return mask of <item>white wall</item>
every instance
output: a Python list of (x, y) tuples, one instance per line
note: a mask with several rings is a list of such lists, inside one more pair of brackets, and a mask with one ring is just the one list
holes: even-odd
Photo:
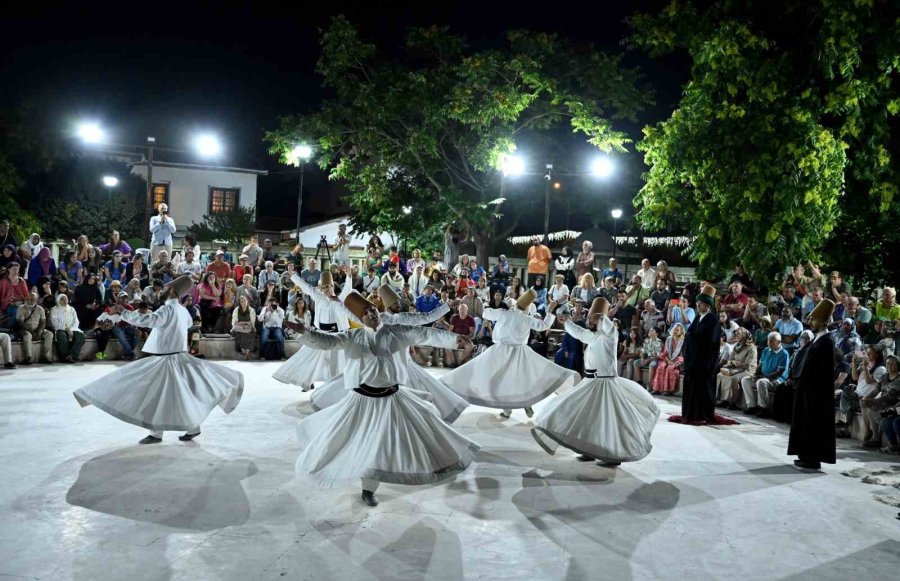
[[(169, 183), (169, 211), (178, 228), (177, 237), (183, 236), (187, 227), (193, 222), (201, 222), (209, 207), (209, 187), (232, 188), (240, 188), (239, 205), (246, 207), (256, 205), (257, 189), (257, 174), (189, 168), (153, 166), (153, 183)], [(146, 180), (147, 167), (142, 165), (134, 165), (132, 171)]]

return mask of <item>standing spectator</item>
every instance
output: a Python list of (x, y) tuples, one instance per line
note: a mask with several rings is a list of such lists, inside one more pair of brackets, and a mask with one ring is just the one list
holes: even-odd
[(456, 265), (458, 257), (458, 245), (461, 239), (463, 239), (467, 236), (461, 236), (461, 234), (454, 229), (454, 224), (450, 223), (446, 228), (444, 234), (444, 247), (443, 256), (445, 264), (448, 268), (452, 268)]
[(6, 333), (0, 332), (0, 351), (2, 355), (4, 363), (4, 368), (8, 370), (17, 368), (12, 358), (12, 350), (11, 346), (12, 342), (10, 335)]
[(256, 350), (257, 346), (256, 315), (256, 310), (251, 307), (246, 295), (241, 295), (236, 306), (232, 312), (230, 334), (234, 337), (236, 349), (241, 352), (246, 360), (251, 359), (251, 353)]
[(528, 264), (527, 269), (528, 277), (527, 284), (532, 287), (539, 276), (543, 279), (547, 275), (552, 258), (551, 250), (542, 243), (540, 236), (533, 236), (532, 245), (529, 249), (527, 255)]
[(233, 279), (236, 281), (243, 281), (244, 274), (251, 274), (251, 276), (255, 274), (254, 268), (249, 263), (249, 257), (245, 254), (240, 254), (238, 263), (233, 270)]
[(718, 356), (721, 331), (718, 320), (713, 311), (715, 307), (715, 289), (707, 284), (697, 297), (698, 316), (686, 331), (684, 352), (684, 367), (685, 375), (683, 383), (682, 414), (684, 421), (691, 423), (699, 422), (706, 423), (714, 421), (715, 401), (715, 373)]
[[(417, 273), (417, 269), (421, 268), (421, 273), (424, 273), (425, 265), (426, 267), (425, 261), (421, 258), (421, 249), (414, 249), (411, 258), (407, 259), (406, 268), (407, 272), (412, 273)], [(416, 295), (421, 294), (421, 292)], [(412, 291), (415, 293), (415, 290)]]
[(177, 229), (174, 221), (168, 214), (168, 205), (162, 202), (158, 207), (158, 214), (150, 218), (149, 228), (151, 235), (151, 261), (156, 261), (160, 251), (165, 250), (171, 255), (173, 243), (173, 235)]
[(284, 358), (284, 345), (285, 339), (282, 327), (284, 320), (284, 312), (278, 304), (277, 299), (271, 298), (270, 297), (262, 314), (261, 347), (260, 346), (261, 355), (268, 359), (274, 359), (278, 360)]
[(38, 290), (33, 288), (29, 293), (27, 300), (18, 310), (16, 316), (16, 326), (22, 339), (21, 345), (23, 358), (22, 365), (31, 365), (37, 358), (33, 350), (33, 339), (42, 341), (42, 352), (47, 363), (52, 363), (53, 333), (46, 329), (47, 320), (45, 311), (38, 300)]
[(610, 258), (608, 264), (609, 264), (608, 268), (604, 269), (602, 273), (602, 279), (613, 278), (613, 285), (616, 286), (624, 282), (624, 276), (617, 266), (617, 262), (615, 258)]
[(629, 367), (629, 377), (634, 381), (643, 385), (643, 369), (649, 369), (649, 374), (648, 381), (645, 387), (652, 390), (653, 380), (653, 374), (655, 370), (657, 361), (663, 350), (663, 345), (657, 330), (654, 328), (649, 331), (646, 339), (642, 341), (640, 357), (631, 361)]
[(836, 271), (832, 271), (829, 276), (829, 285), (826, 291), (827, 298), (832, 299), (835, 303), (842, 302), (841, 294), (851, 295), (851, 290), (848, 284), (842, 280), (840, 272)]
[(900, 319), (900, 306), (896, 301), (896, 289), (892, 287), (884, 287), (881, 299), (876, 305), (876, 317), (880, 317), (890, 321), (894, 321)]
[(206, 333), (211, 331), (215, 332), (222, 309), (222, 289), (215, 273), (210, 271), (205, 274), (199, 286), (200, 309), (202, 322), (202, 332)]
[(267, 283), (271, 281), (277, 290), (281, 281), (281, 276), (274, 269), (274, 263), (270, 261), (266, 261), (264, 264), (264, 271), (259, 272), (258, 283), (258, 289), (262, 292), (266, 287)]
[(74, 363), (78, 360), (84, 341), (84, 334), (80, 328), (78, 318), (74, 308), (69, 305), (68, 297), (61, 293), (57, 298), (57, 305), (50, 311), (50, 324), (54, 331), (57, 357), (67, 363)]
[(682, 353), (684, 344), (684, 328), (680, 325), (676, 325), (671, 334), (666, 340), (662, 351), (658, 358), (653, 375), (651, 394), (656, 395), (670, 395), (676, 392), (684, 361)]
[(57, 278), (57, 269), (55, 261), (52, 257), (49, 248), (42, 248), (31, 261), (28, 271), (28, 282), (32, 287), (37, 286), (40, 279), (45, 277), (52, 281)]
[(314, 287), (318, 286), (321, 275), (321, 271), (318, 270), (317, 266), (317, 262), (315, 258), (310, 258), (307, 266), (300, 274), (300, 278), (304, 280), (309, 285)]
[(381, 283), (378, 275), (374, 266), (369, 266), (367, 269), (367, 274), (362, 277), (363, 290), (362, 293), (366, 296), (377, 291)]
[(86, 331), (94, 328), (98, 316), (102, 313), (103, 305), (103, 298), (98, 283), (98, 276), (94, 273), (89, 273), (84, 283), (76, 287), (74, 297), (74, 307), (81, 325), (81, 329)]
[[(746, 414), (764, 418), (771, 417), (769, 411), (769, 405), (777, 387), (787, 380), (790, 358), (787, 351), (782, 345), (782, 336), (777, 332), (771, 332), (768, 337), (768, 346), (763, 350), (757, 370), (755, 375), (742, 378), (740, 383), (744, 396)], [(833, 367), (829, 363), (829, 368)]]
[(412, 295), (417, 298), (421, 295), (429, 284), (429, 279), (424, 274), (424, 266), (420, 265), (416, 265), (408, 281)]
[(237, 300), (242, 296), (246, 296), (250, 305), (255, 311), (259, 311), (262, 305), (259, 292), (252, 284), (253, 279), (253, 275), (248, 273), (243, 276), (242, 285), (237, 288), (236, 294)]
[(0, 314), (0, 318), (6, 317), (9, 322), (9, 327), (12, 327), (16, 319), (16, 310), (25, 302), (28, 297), (28, 287), (25, 279), (19, 276), (19, 272), (20, 268), (18, 263), (9, 263), (6, 275), (0, 281)]
[(150, 274), (148, 266), (144, 262), (144, 258), (142, 254), (136, 253), (130, 263), (128, 263), (126, 267), (125, 278), (129, 281), (137, 279), (139, 283), (141, 290), (150, 284)]
[(656, 287), (656, 271), (651, 266), (649, 259), (644, 258), (641, 263), (641, 268), (637, 273), (641, 278), (641, 284), (648, 298), (652, 292)]
[(656, 287), (649, 297), (655, 304), (657, 309), (668, 315), (669, 304), (672, 299), (672, 293), (666, 285), (665, 281), (661, 278), (657, 278), (656, 283)]
[(575, 260), (568, 246), (564, 246), (561, 251), (560, 255), (556, 258), (555, 265), (556, 274), (563, 276), (565, 285), (570, 288), (576, 286), (576, 277), (575, 279), (576, 265)]
[[(458, 310), (458, 314), (451, 317), (450, 322), (450, 330), (458, 335), (466, 336), (470, 339), (474, 338), (477, 326), (474, 318), (468, 315), (468, 307), (464, 304), (460, 304)], [(460, 354), (457, 350), (445, 349), (444, 353), (445, 363), (452, 367), (456, 367), (466, 362), (470, 359), (474, 349), (474, 344), (468, 343)]]
[(402, 275), (397, 272), (397, 264), (392, 261), (388, 261), (388, 272), (383, 275), (381, 279), (381, 284), (386, 284), (390, 286), (399, 293), (402, 289), (405, 281)]
[(160, 250), (157, 255), (157, 259), (153, 263), (150, 268), (150, 275), (152, 279), (159, 279), (163, 281), (163, 284), (167, 284), (173, 280), (176, 275), (175, 266), (170, 259), (169, 252), (165, 250)]
[(195, 255), (194, 250), (186, 247), (184, 254), (184, 260), (178, 266), (177, 271), (177, 275), (189, 275), (195, 284), (199, 283), (203, 270)]
[(578, 255), (576, 259), (576, 271), (579, 281), (582, 280), (585, 274), (591, 274), (593, 279), (594, 265), (594, 254), (592, 251), (593, 245), (591, 241), (585, 240), (582, 244), (582, 250)]
[(743, 317), (747, 305), (749, 301), (749, 297), (743, 293), (743, 283), (736, 281), (731, 284), (731, 293), (722, 298), (722, 309), (727, 315), (728, 319), (733, 320), (739, 319)]
[(787, 305), (782, 308), (781, 317), (775, 324), (775, 330), (780, 333), (780, 344), (790, 352), (797, 348), (797, 342), (803, 330), (803, 326), (801, 322), (795, 318), (793, 309)]
[[(225, 259), (225, 251), (220, 249), (216, 251), (216, 252), (214, 261), (207, 266), (206, 272), (214, 274), (218, 282), (219, 281), (224, 281), (232, 277), (232, 268)], [(202, 311), (202, 304), (201, 306), (201, 313)]]
[(18, 247), (18, 242), (13, 235), (10, 230), (10, 222), (5, 219), (0, 220), (0, 247), (10, 244), (14, 246), (14, 247)]
[[(105, 353), (111, 336), (116, 338), (122, 350), (122, 359), (130, 361), (135, 359), (135, 351), (138, 343), (135, 328), (122, 320), (99, 319), (97, 323), (97, 327), (95, 335), (98, 347), (97, 358), (101, 360), (107, 358)], [(123, 291), (114, 299), (114, 303), (105, 310), (106, 314), (111, 317), (117, 313), (116, 304), (123, 310), (134, 310), (132, 306), (127, 303), (127, 294)]]
[(76, 286), (82, 283), (84, 273), (82, 263), (75, 258), (76, 253), (72, 249), (65, 252), (59, 267), (59, 271), (60, 279), (68, 282), (70, 286)]
[(743, 379), (755, 376), (757, 365), (757, 350), (751, 333), (742, 327), (737, 333), (738, 339), (729, 361), (720, 370), (717, 377), (718, 405), (733, 410), (739, 409), (738, 405), (739, 397), (742, 392), (741, 383)]
[(264, 241), (262, 258), (263, 262), (270, 261), (274, 264), (279, 263), (280, 259), (278, 253), (274, 247), (271, 239), (265, 239)]
[(259, 273), (262, 268), (263, 262), (263, 251), (258, 242), (258, 236), (253, 234), (250, 238), (249, 244), (244, 247), (241, 254), (248, 256), (248, 264), (254, 271), (254, 273)]
[(121, 283), (125, 282), (127, 265), (123, 260), (123, 256), (122, 252), (118, 250), (114, 250), (111, 254), (111, 258), (103, 265), (104, 281), (104, 286), (109, 289), (112, 282), (115, 280)]

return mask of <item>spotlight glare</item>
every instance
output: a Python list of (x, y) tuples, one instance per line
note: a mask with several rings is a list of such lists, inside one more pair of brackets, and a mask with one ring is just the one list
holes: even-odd
[(195, 140), (195, 148), (200, 155), (204, 157), (214, 157), (220, 154), (222, 150), (221, 144), (216, 136), (211, 134), (204, 134), (199, 136)]
[(613, 161), (607, 156), (600, 156), (591, 163), (591, 173), (598, 177), (604, 178), (608, 177), (614, 173), (615, 169)]
[(118, 177), (110, 176), (104, 176), (102, 179), (103, 184), (107, 187), (114, 187), (118, 185), (119, 181)]
[(92, 122), (86, 122), (78, 126), (77, 133), (78, 137), (86, 144), (97, 144), (102, 142), (106, 139), (103, 131), (99, 124)]

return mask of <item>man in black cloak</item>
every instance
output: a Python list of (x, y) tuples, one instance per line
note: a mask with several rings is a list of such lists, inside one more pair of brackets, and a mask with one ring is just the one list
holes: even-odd
[(715, 312), (715, 288), (707, 284), (697, 297), (697, 316), (687, 330), (683, 349), (685, 374), (683, 384), (682, 414), (684, 421), (690, 423), (714, 421), (716, 382), (716, 364), (719, 358), (721, 326)]

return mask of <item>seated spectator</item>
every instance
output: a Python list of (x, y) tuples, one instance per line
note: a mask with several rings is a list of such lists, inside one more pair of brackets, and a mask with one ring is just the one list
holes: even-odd
[(253, 275), (249, 274), (245, 274), (243, 277), (241, 286), (237, 287), (236, 292), (236, 297), (239, 299), (242, 295), (247, 297), (251, 307), (256, 311), (260, 310), (262, 304), (259, 292), (252, 284), (253, 279)]
[(446, 265), (442, 261), (442, 253), (438, 251), (432, 252), (432, 257), (430, 263), (425, 267), (424, 274), (430, 279), (433, 271), (446, 272)]
[[(97, 321), (95, 335), (99, 349), (95, 357), (99, 360), (106, 359), (106, 350), (111, 336), (116, 338), (122, 350), (121, 359), (129, 361), (134, 360), (135, 356), (134, 352), (138, 343), (135, 328), (121, 319), (116, 313), (115, 307), (110, 306), (105, 309), (106, 318), (101, 316)], [(132, 306), (127, 302), (128, 295), (123, 291), (116, 298), (122, 310), (133, 310)]]
[(755, 295), (756, 293), (750, 278), (747, 274), (742, 264), (739, 263), (735, 265), (734, 273), (729, 280), (729, 286), (733, 285), (733, 283), (737, 282), (741, 284), (742, 290), (746, 288), (748, 296)]
[(562, 275), (556, 275), (554, 278), (554, 284), (548, 291), (548, 312), (555, 314), (556, 309), (561, 305), (566, 305), (569, 299), (570, 291), (569, 287), (565, 283), (565, 277)]
[(533, 303), (538, 313), (544, 316), (548, 305), (548, 291), (545, 285), (543, 276), (538, 275), (534, 277), (534, 284), (531, 288), (536, 292), (537, 297)]
[(666, 320), (668, 327), (669, 335), (676, 324), (681, 324), (684, 328), (688, 328), (696, 317), (695, 309), (689, 306), (690, 298), (685, 294), (683, 294), (677, 303), (673, 301), (669, 304)]
[(731, 284), (731, 292), (721, 300), (722, 309), (730, 320), (734, 320), (741, 319), (744, 315), (749, 298), (743, 291), (743, 286), (741, 282), (736, 281)]
[(120, 234), (117, 230), (113, 230), (107, 243), (101, 244), (98, 248), (104, 257), (111, 259), (115, 252), (119, 252), (124, 262), (126, 262), (132, 257), (132, 249), (128, 243), (122, 239)]
[[(224, 281), (232, 276), (232, 269), (230, 265), (226, 260), (225, 251), (220, 249), (216, 252), (214, 261), (207, 266), (206, 272), (214, 274), (216, 281)], [(201, 313), (203, 310), (202, 303), (201, 305)]]
[(84, 343), (84, 334), (80, 327), (78, 317), (74, 308), (69, 305), (68, 297), (64, 294), (58, 294), (57, 299), (57, 305), (50, 311), (50, 323), (54, 332), (56, 352), (59, 360), (68, 363), (73, 363), (77, 361)]
[(857, 350), (861, 348), (862, 344), (862, 340), (856, 331), (856, 326), (852, 318), (845, 318), (840, 326), (831, 333), (836, 349), (840, 350), (845, 358), (850, 359)]
[(251, 281), (255, 272), (254, 268), (249, 263), (249, 257), (245, 254), (241, 254), (239, 257), (239, 263), (233, 268), (233, 279), (236, 281), (242, 281), (244, 276), (247, 274), (251, 274)]
[(46, 277), (51, 283), (57, 279), (57, 271), (56, 264), (51, 255), (49, 248), (42, 248), (34, 258), (30, 262), (28, 273), (28, 282), (32, 287), (37, 286), (41, 278)]
[[(363, 290), (363, 294), (367, 295), (377, 291), (381, 283), (381, 280), (377, 273), (375, 266), (370, 266), (367, 269), (367, 273), (362, 278)], [(435, 275), (438, 276), (439, 272)]]
[(154, 279), (151, 285), (147, 287), (142, 291), (140, 302), (145, 302), (149, 307), (153, 311), (157, 310), (164, 303), (163, 294), (164, 285), (162, 279)]
[[(183, 239), (182, 255), (186, 258), (189, 251), (192, 253), (195, 261), (200, 265), (201, 259), (201, 249), (195, 237), (191, 233), (187, 233)], [(205, 268), (205, 266), (201, 264), (201, 270)]]
[(478, 264), (475, 259), (470, 260), (469, 274), (469, 278), (477, 285), (477, 284), (481, 278), (485, 277), (486, 273), (485, 269)]
[(143, 297), (140, 280), (136, 278), (128, 280), (129, 281), (123, 290), (128, 294), (128, 303), (134, 306), (143, 301)]
[(642, 341), (640, 357), (631, 361), (629, 368), (629, 378), (639, 384), (643, 384), (643, 369), (649, 369), (649, 376), (647, 384), (645, 387), (650, 388), (652, 385), (654, 372), (656, 367), (655, 363), (661, 354), (663, 349), (663, 345), (656, 328), (652, 328), (648, 333), (647, 338)]
[(626, 287), (626, 302), (640, 311), (643, 311), (643, 302), (650, 298), (650, 293), (649, 289), (644, 288), (640, 275), (636, 274), (632, 278), (631, 284)]
[(193, 303), (193, 294), (187, 294), (181, 298), (182, 305), (187, 309), (191, 316), (192, 324), (187, 333), (188, 337), (188, 354), (202, 359), (206, 357), (200, 353), (200, 342), (202, 335), (201, 331), (202, 319), (198, 306)]
[(725, 335), (726, 341), (729, 344), (734, 344), (740, 339), (737, 336), (737, 332), (740, 328), (735, 320), (729, 318), (728, 314), (724, 311), (719, 313), (719, 318), (722, 331)]
[(826, 297), (836, 302), (837, 303), (842, 302), (841, 294), (851, 295), (851, 290), (848, 284), (842, 280), (841, 274), (837, 271), (832, 271), (829, 276), (829, 284), (825, 291)]
[(632, 379), (631, 374), (633, 370), (634, 362), (640, 360), (642, 346), (641, 333), (641, 328), (632, 326), (629, 332), (629, 336), (619, 344), (619, 352), (617, 364), (617, 372), (619, 376)]
[[(489, 289), (490, 289), (489, 294), (492, 296), (498, 290), (505, 295), (506, 291), (510, 284), (511, 278), (509, 270), (508, 262), (501, 260), (492, 270), (488, 283)], [(505, 259), (502, 254), (500, 258)]]
[(580, 277), (577, 286), (573, 287), (571, 295), (572, 299), (579, 299), (584, 302), (585, 305), (591, 305), (595, 297), (599, 296), (599, 292), (595, 287), (593, 274), (587, 273)]
[(400, 312), (415, 312), (415, 303), (416, 297), (411, 292), (409, 283), (405, 283), (402, 289), (399, 293), (399, 306)]
[(739, 409), (739, 401), (741, 393), (740, 383), (743, 379), (755, 376), (757, 365), (757, 350), (751, 333), (747, 329), (739, 328), (735, 334), (737, 339), (729, 361), (721, 368), (717, 376), (717, 389), (718, 397), (717, 406), (735, 410)]
[(514, 307), (518, 300), (527, 289), (522, 284), (518, 277), (512, 277), (511, 281), (506, 290), (505, 299), (510, 308)]
[(32, 257), (38, 256), (39, 252), (45, 247), (42, 241), (40, 234), (34, 232), (25, 242), (21, 247), (26, 248), (30, 251)]
[(823, 291), (820, 287), (815, 287), (802, 299), (801, 316), (801, 320), (806, 321), (809, 315), (823, 298)]
[(284, 359), (285, 354), (284, 347), (285, 338), (282, 327), (284, 320), (284, 312), (278, 304), (277, 298), (270, 298), (267, 302), (265, 307), (261, 315), (262, 321), (260, 351), (261, 355), (267, 359), (274, 360)]
[(658, 278), (656, 282), (656, 287), (650, 295), (650, 300), (652, 300), (656, 306), (656, 309), (664, 313), (667, 313), (668, 306), (672, 299), (672, 294), (666, 285), (664, 280)]
[(801, 322), (795, 318), (795, 310), (786, 304), (781, 310), (781, 318), (775, 322), (775, 330), (780, 334), (779, 341), (779, 345), (784, 347), (789, 353), (796, 349), (798, 345), (797, 342), (803, 330), (803, 326)]
[[(473, 339), (476, 332), (476, 320), (468, 315), (468, 307), (464, 304), (460, 304), (458, 308), (458, 314), (452, 316), (450, 320), (450, 330), (459, 335), (463, 335)], [(470, 344), (462, 350), (458, 350), (444, 349), (445, 362), (452, 367), (458, 366), (466, 362), (470, 359), (474, 349), (474, 345)]]
[(277, 250), (274, 248), (273, 243), (271, 239), (264, 239), (263, 249), (262, 260), (265, 264), (265, 262), (271, 262), (274, 264), (278, 264), (280, 260)]
[(462, 270), (464, 269), (469, 270), (471, 261), (470, 257), (466, 254), (460, 255), (458, 263), (454, 265), (451, 271), (454, 274), (458, 277), (462, 277)]
[(782, 347), (782, 336), (777, 332), (771, 332), (768, 337), (768, 345), (763, 351), (756, 375), (743, 378), (740, 383), (744, 396), (746, 414), (764, 418), (769, 417), (769, 404), (778, 385), (786, 381), (789, 367), (790, 359), (787, 349)]
[(386, 284), (390, 286), (399, 293), (402, 288), (405, 281), (402, 275), (398, 272), (397, 263), (389, 260), (387, 265), (388, 271), (381, 277), (381, 284)]
[(93, 246), (90, 246), (87, 251), (88, 255), (88, 259), (82, 263), (86, 273), (93, 273), (98, 274), (98, 284), (101, 284), (100, 276), (104, 262), (101, 254), (98, 248)]
[(63, 255), (63, 259), (59, 266), (58, 272), (60, 280), (64, 280), (71, 286), (78, 286), (83, 280), (84, 270), (81, 262), (75, 259), (75, 251), (69, 250)]
[(246, 295), (241, 295), (238, 300), (237, 306), (233, 309), (231, 317), (231, 326), (230, 333), (235, 339), (235, 348), (244, 355), (245, 360), (251, 359), (251, 353), (257, 349), (256, 310), (252, 308)]
[[(273, 299), (277, 302), (280, 302), (280, 292), (276, 286), (276, 282), (270, 278), (266, 284), (265, 288), (260, 292), (259, 301), (261, 305), (267, 305), (269, 300)], [(263, 275), (264, 271), (259, 274)]]
[(108, 289), (113, 281), (118, 281), (123, 284), (126, 279), (126, 275), (127, 263), (123, 262), (123, 256), (121, 252), (117, 250), (113, 251), (111, 259), (105, 262), (103, 266), (104, 280), (104, 286)]
[(424, 290), (423, 294), (416, 299), (415, 306), (417, 312), (426, 313), (433, 311), (441, 306), (441, 300), (434, 294), (434, 290), (431, 286), (427, 286)]
[(150, 283), (150, 270), (144, 262), (143, 254), (136, 253), (131, 262), (127, 264), (126, 268), (125, 277), (128, 281), (138, 278), (141, 289), (146, 288)]
[(109, 287), (104, 294), (103, 301), (104, 299), (104, 306), (116, 304), (117, 298), (118, 293), (123, 291), (122, 281), (115, 280), (110, 283)]
[(890, 321), (900, 320), (900, 305), (896, 301), (896, 290), (892, 287), (884, 287), (881, 299), (876, 305), (875, 315)]
[(189, 248), (185, 250), (184, 259), (178, 266), (176, 270), (178, 275), (190, 275), (195, 284), (199, 283), (203, 270), (192, 249)]
[(677, 324), (665, 342), (662, 351), (656, 361), (655, 369), (652, 373), (651, 394), (656, 395), (667, 395), (674, 394), (677, 390), (684, 359), (682, 353), (684, 334), (684, 326)]
[(265, 261), (263, 270), (259, 271), (257, 288), (262, 293), (270, 280), (274, 284), (274, 288), (280, 293), (279, 286), (281, 281), (281, 277), (279, 273), (275, 272), (274, 267), (274, 263), (270, 261)]
[(611, 319), (619, 321), (619, 329), (620, 341), (624, 340), (623, 329), (627, 331), (634, 324), (637, 312), (635, 307), (627, 303), (627, 293), (622, 289), (618, 294), (618, 301), (610, 308), (609, 315)]
[(87, 331), (93, 329), (98, 316), (103, 312), (103, 299), (98, 282), (98, 276), (94, 273), (89, 273), (86, 277), (84, 283), (75, 288), (74, 297), (74, 307), (81, 325), (82, 331)]
[(733, 350), (733, 345), (728, 342), (726, 334), (723, 331), (720, 335), (720, 344), (719, 357), (715, 369), (716, 374), (717, 372), (730, 361)]
[(611, 305), (615, 305), (618, 300), (618, 295), (619, 289), (617, 288), (615, 279), (611, 277), (602, 279), (602, 286), (598, 290), (598, 296), (605, 298), (609, 301)]
[(17, 368), (12, 358), (12, 338), (6, 333), (0, 331), (0, 351), (2, 354), (4, 365), (4, 369), (10, 370)]
[(677, 286), (677, 283), (675, 273), (668, 269), (667, 261), (659, 260), (656, 266), (656, 280), (664, 280), (667, 288), (674, 293)]
[(867, 329), (872, 320), (873, 316), (871, 310), (863, 306), (861, 306), (859, 298), (851, 296), (849, 299), (848, 318), (852, 319), (855, 323), (858, 330), (862, 330)]
[[(851, 435), (848, 421), (854, 413), (859, 412), (858, 398), (855, 393), (856, 385), (852, 380), (852, 366), (844, 357), (843, 353), (839, 349), (834, 349), (835, 380), (834, 387), (836, 395), (835, 400), (835, 408), (839, 413), (835, 423), (835, 436), (839, 438), (847, 438)], [(794, 368), (793, 360), (789, 374), (789, 384), (795, 378), (800, 379)]]
[(469, 271), (466, 269), (462, 269), (460, 276), (454, 280), (451, 275), (452, 286), (455, 290), (455, 298), (461, 298), (465, 296), (468, 288), (476, 286), (474, 282), (469, 276)]
[(222, 326), (219, 322), (220, 316), (222, 312), (222, 289), (214, 272), (208, 271), (203, 277), (199, 286), (200, 309), (202, 322), (202, 332), (206, 333), (211, 332), (219, 332)]
[(888, 441), (888, 446), (880, 450), (885, 453), (896, 454), (900, 453), (900, 416), (897, 412), (900, 412), (900, 358), (893, 354), (886, 357), (886, 365), (887, 371), (880, 381), (880, 397), (867, 404), (867, 413), (872, 414), (878, 413), (881, 423), (881, 429)]
[(884, 317), (876, 317), (873, 321), (870, 329), (862, 339), (863, 344), (872, 345), (880, 343), (886, 334), (884, 332), (887, 321)]
[[(311, 325), (311, 315), (306, 305), (305, 301), (300, 300), (293, 303), (286, 317), (287, 321), (293, 323), (301, 323), (308, 327)], [(299, 339), (299, 334), (295, 331), (289, 328), (285, 328), (286, 339)]]
[(754, 332), (754, 343), (756, 344), (758, 353), (760, 353), (768, 345), (768, 337), (772, 330), (771, 316), (766, 315), (759, 319), (760, 323), (759, 327)]
[(610, 258), (608, 262), (609, 266), (602, 271), (602, 279), (613, 278), (613, 283), (615, 286), (624, 282), (624, 276), (617, 266), (617, 260), (614, 258)]
[(491, 294), (490, 289), (487, 285), (487, 276), (482, 276), (476, 283), (475, 288), (474, 286), (476, 296), (484, 303), (488, 302)]
[(796, 290), (794, 286), (790, 285), (787, 285), (782, 288), (781, 295), (775, 295), (773, 298), (773, 306), (777, 306), (779, 313), (786, 306), (792, 310), (793, 318), (801, 317), (802, 299), (796, 295)]
[(20, 267), (17, 262), (12, 262), (7, 265), (6, 275), (0, 281), (0, 321), (5, 320), (7, 324), (4, 326), (12, 327), (16, 319), (16, 310), (27, 300), (29, 293), (27, 284), (24, 278), (19, 277)]
[(846, 293), (841, 293), (841, 302), (836, 303), (835, 309), (832, 320), (834, 322), (828, 327), (832, 330), (840, 326), (840, 325), (847, 316), (849, 312), (850, 300), (850, 295)]
[[(281, 288), (289, 288), (293, 286), (293, 284), (291, 281), (291, 277), (296, 273), (296, 269), (294, 263), (290, 261), (288, 261), (285, 266), (285, 270), (281, 276)], [(243, 280), (236, 277), (235, 278), (236, 281)]]
[[(856, 383), (855, 389), (851, 387), (842, 391), (840, 405), (841, 412), (848, 416), (848, 424), (853, 413), (861, 410), (862, 402), (871, 402), (880, 394), (880, 382), (887, 370), (884, 364), (883, 351), (873, 346), (868, 346), (864, 355), (854, 353), (851, 362), (851, 380)], [(881, 447), (880, 422), (876, 416), (863, 413), (863, 417), (865, 430), (864, 435), (864, 446), (869, 447)]]
[(10, 264), (15, 264), (19, 266), (20, 270), (24, 271), (24, 266), (18, 256), (16, 247), (10, 243), (2, 247), (2, 251), (0, 251), (0, 276), (2, 276), (7, 270)]
[(465, 304), (469, 315), (475, 319), (477, 329), (480, 330), (484, 311), (484, 303), (477, 297), (475, 287), (469, 287), (466, 292), (466, 293), (460, 300), (460, 305)]
[[(581, 373), (584, 367), (583, 356), (583, 344), (577, 339), (568, 333), (564, 333), (554, 357), (555, 364), (575, 371)], [(560, 316), (558, 320), (563, 323), (569, 318), (574, 324), (582, 327), (586, 327), (586, 314), (584, 311), (584, 303), (579, 301), (575, 309), (569, 314), (564, 314)]]
[(53, 333), (46, 329), (47, 322), (45, 310), (40, 304), (38, 290), (33, 288), (29, 293), (25, 303), (18, 308), (16, 315), (16, 329), (22, 340), (21, 346), (22, 352), (22, 365), (29, 365), (40, 360), (33, 351), (33, 339), (42, 341), (44, 359), (48, 363), (52, 363)]
[(793, 420), (793, 411), (795, 394), (800, 378), (806, 354), (803, 350), (814, 338), (812, 330), (806, 328), (801, 335), (799, 341), (800, 346), (796, 357), (792, 357), (789, 363), (787, 381), (776, 385), (772, 407), (772, 419), (784, 423), (790, 424)]
[(429, 279), (424, 274), (424, 266), (420, 265), (415, 265), (413, 272), (408, 281), (412, 295), (416, 298), (423, 294), (425, 289), (429, 284)]
[(658, 310), (655, 303), (652, 299), (647, 299), (644, 304), (644, 309), (640, 316), (641, 325), (640, 329), (642, 337), (648, 335), (651, 328), (655, 328), (660, 334), (664, 331), (666, 327), (665, 319), (662, 311)]

